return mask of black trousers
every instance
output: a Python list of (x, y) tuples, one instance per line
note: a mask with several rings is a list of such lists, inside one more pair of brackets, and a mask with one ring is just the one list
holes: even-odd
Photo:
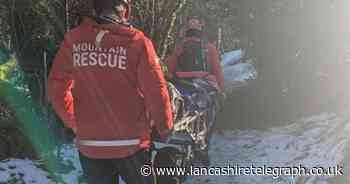
[(79, 155), (84, 177), (83, 180), (90, 184), (119, 184), (118, 181), (119, 176), (128, 184), (154, 184), (153, 175), (145, 177), (146, 176), (142, 176), (140, 170), (145, 165), (151, 165), (151, 152), (144, 150), (142, 150), (131, 156), (126, 158), (120, 159), (92, 159), (86, 157), (80, 153)]

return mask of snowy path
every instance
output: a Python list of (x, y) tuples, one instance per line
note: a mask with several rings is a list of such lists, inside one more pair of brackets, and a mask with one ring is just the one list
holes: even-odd
[[(252, 164), (259, 166), (265, 165), (270, 166), (297, 166), (301, 164), (307, 167), (323, 166), (326, 167), (341, 164), (345, 154), (346, 145), (350, 142), (350, 126), (346, 118), (332, 114), (325, 113), (320, 115), (292, 122), (287, 126), (261, 131), (259, 130), (238, 130), (221, 132), (215, 135), (213, 139), (212, 146), (210, 151), (212, 166), (225, 166), (237, 164), (241, 166), (249, 166)], [(327, 178), (317, 177), (299, 177), (295, 178), (281, 177), (278, 179), (272, 179), (272, 177), (262, 176), (202, 176), (189, 178), (186, 184), (289, 184), (293, 183), (300, 184), (327, 184)], [(16, 180), (24, 184), (48, 184), (53, 183), (46, 177), (46, 173), (39, 169), (30, 160), (12, 160), (4, 162), (0, 162), (0, 184), (10, 183)], [(76, 160), (76, 156), (75, 151), (68, 148), (65, 153), (67, 161), (79, 169), (79, 164)], [(77, 169), (63, 176), (64, 180), (72, 184), (76, 184), (77, 177), (81, 172)]]
[[(297, 166), (301, 164), (306, 167), (325, 166), (323, 167), (335, 166), (343, 161), (345, 147), (350, 140), (349, 134), (350, 128), (346, 121), (331, 114), (321, 114), (323, 115), (317, 116), (291, 123), (289, 126), (271, 129), (267, 131), (256, 131), (252, 130), (246, 131), (238, 131), (226, 132), (216, 135), (212, 144), (211, 155), (213, 166), (226, 166), (230, 163), (242, 166), (249, 166), (253, 164), (256, 166), (262, 166), (265, 164), (268, 166)], [(326, 178), (309, 177), (299, 178), (282, 177), (279, 179), (275, 180), (270, 177), (254, 176), (256, 177), (249, 176), (227, 177), (220, 176), (216, 177), (200, 177), (194, 178), (187, 183), (198, 183), (215, 184), (219, 183), (256, 184), (289, 184), (293, 183), (300, 184), (326, 184)]]

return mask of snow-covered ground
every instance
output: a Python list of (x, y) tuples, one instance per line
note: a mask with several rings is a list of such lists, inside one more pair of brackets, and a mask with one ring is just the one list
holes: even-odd
[(11, 159), (13, 160), (8, 160), (1, 162), (0, 163), (0, 183), (3, 184), (47, 184), (52, 183), (48, 178), (48, 174), (44, 171), (38, 168), (38, 165), (37, 165), (33, 162), (29, 160), (23, 160)]
[[(270, 166), (297, 166), (301, 164), (307, 167), (324, 166), (324, 167), (340, 165), (344, 158), (346, 145), (350, 143), (350, 125), (345, 117), (329, 113), (324, 113), (319, 115), (299, 120), (294, 122), (290, 122), (288, 126), (278, 127), (266, 130), (235, 130), (218, 132), (213, 138), (210, 153), (212, 166), (224, 166), (238, 164), (241, 166), (249, 166), (252, 164), (259, 166), (265, 165)], [(14, 159), (0, 162), (0, 184), (10, 183), (31, 184), (49, 184), (54, 183), (47, 178), (47, 173), (42, 170), (35, 162), (28, 160), (16, 160)], [(281, 177), (277, 179), (265, 176), (202, 176), (189, 178), (186, 184), (229, 184), (233, 183), (242, 184), (289, 184), (293, 183), (300, 184), (328, 184), (328, 178), (316, 177)], [(65, 146), (62, 151), (62, 155), (66, 162), (72, 165), (73, 171), (61, 175), (68, 184), (76, 184), (78, 178), (81, 173), (76, 151), (73, 146)]]
[[(333, 114), (326, 114), (312, 117), (295, 122), (291, 122), (288, 126), (270, 129), (265, 131), (251, 130), (240, 131), (242, 130), (228, 131), (217, 134), (213, 140), (212, 147), (210, 152), (213, 166), (224, 166), (238, 164), (241, 166), (249, 166), (253, 164), (256, 166), (264, 166), (262, 165), (283, 167), (290, 166), (297, 166), (301, 164), (306, 167), (313, 167), (320, 166), (327, 167), (339, 165), (344, 157), (345, 148), (350, 139), (349, 135), (350, 127), (347, 121)], [(199, 177), (191, 179), (188, 183), (205, 183), (209, 184), (224, 183), (255, 184), (289, 184), (293, 183), (302, 184), (326, 184), (328, 178), (312, 177), (298, 177), (294, 178), (288, 177), (282, 177), (276, 180), (271, 177), (253, 176), (224, 177), (221, 176), (217, 177)]]
[(223, 72), (225, 81), (225, 90), (228, 92), (232, 91), (232, 90), (240, 88), (240, 87), (248, 85), (248, 81), (257, 79), (257, 72), (255, 68), (252, 64), (248, 63), (240, 63), (233, 65), (227, 66), (223, 68)]
[(223, 71), (225, 82), (225, 87), (227, 92), (229, 92), (240, 87), (247, 85), (249, 80), (255, 80), (257, 77), (257, 72), (253, 64), (245, 61), (245, 54), (244, 50), (240, 49), (236, 50), (224, 53), (221, 57), (221, 66)]

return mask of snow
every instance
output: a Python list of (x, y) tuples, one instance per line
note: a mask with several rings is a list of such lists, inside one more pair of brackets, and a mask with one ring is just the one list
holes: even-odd
[[(256, 166), (297, 166), (301, 164), (306, 167), (325, 166), (323, 167), (335, 166), (341, 163), (345, 155), (345, 148), (349, 141), (350, 126), (347, 120), (340, 115), (329, 113), (324, 113), (319, 115), (302, 119), (294, 122), (290, 122), (288, 125), (264, 130), (227, 130), (219, 132), (213, 136), (210, 152), (212, 167), (225, 166), (238, 164), (241, 166), (249, 166), (253, 164)], [(310, 176), (292, 178), (287, 176), (274, 179), (270, 176), (197, 176), (188, 178), (185, 184), (215, 184), (220, 183), (224, 184), (228, 183), (251, 184), (288, 184), (292, 183), (313, 184), (328, 184), (328, 177), (314, 177)], [(54, 183), (47, 178), (48, 174), (39, 167), (40, 165), (33, 161), (27, 160), (17, 160), (14, 159), (0, 162), (0, 184), (9, 183), (15, 179), (24, 181), (17, 183), (32, 184), (49, 184)], [(78, 158), (77, 150), (71, 145), (67, 145), (62, 148), (61, 155), (65, 163), (71, 165), (71, 171), (61, 175), (66, 183), (72, 184), (76, 184), (80, 175), (82, 174)]]
[(257, 75), (257, 72), (252, 64), (246, 63), (239, 63), (241, 64), (237, 64), (224, 67), (223, 70), (225, 82), (225, 85), (226, 91), (229, 91), (235, 88), (247, 85), (247, 81), (256, 79)]
[[(68, 184), (73, 184), (77, 183), (78, 180), (79, 182), (79, 178), (82, 174), (81, 166), (79, 160), (78, 151), (74, 145), (65, 145), (60, 149), (60, 156), (62, 159), (65, 165), (69, 165), (71, 167), (71, 171), (64, 174), (61, 174), (62, 179)], [(54, 151), (57, 152), (57, 151), (58, 150)]]
[(245, 54), (243, 50), (241, 49), (237, 49), (239, 50), (235, 50), (228, 52), (224, 53), (221, 58), (222, 58), (221, 62), (221, 66), (224, 67), (232, 65), (237, 64), (242, 60)]
[(257, 77), (257, 72), (255, 68), (252, 64), (244, 62), (243, 57), (244, 59), (245, 52), (241, 49), (237, 49), (239, 50), (234, 50), (223, 54), (222, 56), (221, 65), (224, 74), (225, 84), (226, 91), (231, 91), (236, 88), (246, 85), (247, 85), (247, 81), (256, 79)]
[[(350, 142), (348, 136), (349, 129), (346, 125), (346, 121), (331, 114), (327, 113), (298, 121), (288, 126), (275, 128), (265, 131), (248, 130), (244, 131), (238, 130), (230, 131), (226, 131), (216, 135), (212, 141), (212, 147), (210, 153), (212, 160), (213, 166), (225, 166), (239, 163), (242, 166), (249, 166), (252, 164), (259, 166), (266, 164), (269, 166), (297, 166), (301, 164), (307, 168), (318, 166), (328, 167), (335, 166), (343, 160), (346, 143)], [(278, 180), (268, 177), (246, 176), (224, 177), (215, 177), (205, 176), (191, 179), (188, 183), (203, 183), (210, 184), (223, 183), (260, 184), (281, 183), (285, 184), (300, 181), (302, 177), (291, 178), (289, 177), (283, 177)], [(312, 184), (314, 181), (327, 183), (327, 178), (308, 177), (307, 181), (303, 179), (303, 184)]]
[(242, 63), (234, 65), (225, 67), (223, 73), (224, 71), (224, 75), (227, 80), (236, 81), (242, 81), (254, 79), (256, 78), (256, 73), (255, 69), (253, 65), (248, 63)]
[(54, 182), (49, 179), (48, 178), (48, 174), (37, 166), (39, 165), (30, 160), (26, 160), (10, 159), (12, 160), (8, 160), (1, 162), (0, 163), (0, 182), (1, 184), (14, 183), (35, 184), (35, 183), (40, 184), (54, 184)]

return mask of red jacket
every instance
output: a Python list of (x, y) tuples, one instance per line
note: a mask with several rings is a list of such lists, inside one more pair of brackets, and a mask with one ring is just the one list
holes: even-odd
[[(129, 156), (141, 149), (149, 147), (150, 143), (150, 133), (153, 126), (158, 130), (159, 134), (163, 136), (172, 129), (172, 117), (170, 101), (166, 83), (152, 43), (143, 33), (135, 29), (115, 24), (99, 24), (87, 18), (80, 26), (67, 33), (53, 64), (49, 78), (49, 96), (53, 106), (67, 127), (72, 128), (77, 128), (77, 136), (76, 143), (80, 151), (85, 155), (92, 158), (121, 158)], [(150, 118), (154, 121), (154, 126), (150, 122)]]
[[(209, 76), (209, 80), (210, 79), (214, 78), (218, 84), (219, 87), (221, 92), (225, 91), (224, 90), (224, 78), (222, 69), (220, 65), (219, 56), (218, 52), (216, 48), (213, 44), (208, 42), (206, 45), (206, 49), (208, 50), (207, 55), (208, 62), (210, 63), (211, 69), (212, 70), (208, 72), (213, 76)], [(191, 38), (193, 37), (189, 38), (185, 38), (184, 42), (180, 44), (177, 45), (172, 53), (166, 60), (166, 62), (168, 66), (168, 73), (170, 78), (174, 77), (172, 75), (176, 70), (178, 62), (182, 62), (178, 60), (178, 57), (182, 54), (183, 50), (183, 43), (193, 40), (199, 40), (196, 38)], [(203, 72), (194, 72), (190, 75), (193, 75), (193, 77), (199, 77), (203, 76)], [(184, 76), (186, 77), (189, 75), (185, 74)]]

